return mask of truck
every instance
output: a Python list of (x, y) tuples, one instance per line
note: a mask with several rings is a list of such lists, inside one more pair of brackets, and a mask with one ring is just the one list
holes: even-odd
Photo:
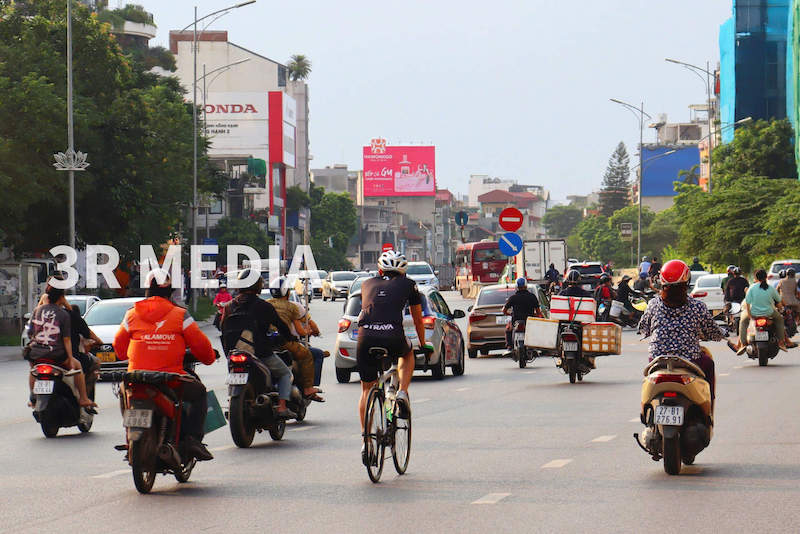
[(524, 242), (521, 252), (510, 259), (500, 278), (500, 283), (513, 283), (515, 279), (523, 276), (529, 281), (535, 283), (541, 283), (545, 281), (545, 276), (551, 262), (563, 277), (568, 267), (568, 259), (566, 243), (565, 239), (538, 239)]
[(51, 259), (33, 258), (17, 261), (10, 261), (0, 262), (0, 333), (19, 333), (25, 321), (25, 315), (33, 311), (45, 289), (47, 280), (55, 271), (55, 261)]

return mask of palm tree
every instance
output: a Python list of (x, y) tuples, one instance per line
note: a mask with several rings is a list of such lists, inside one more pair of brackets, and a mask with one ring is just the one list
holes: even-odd
[(699, 185), (699, 172), (698, 174), (699, 165), (696, 164), (688, 170), (683, 170), (679, 171), (678, 177), (683, 183), (693, 185)]
[(311, 72), (311, 62), (305, 55), (299, 54), (291, 55), (291, 60), (288, 65), (289, 78), (294, 81), (303, 80), (307, 79)]

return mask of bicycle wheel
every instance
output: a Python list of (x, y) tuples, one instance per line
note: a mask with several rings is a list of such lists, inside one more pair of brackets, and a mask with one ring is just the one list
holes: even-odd
[(369, 394), (365, 410), (365, 427), (364, 440), (367, 457), (367, 464), (366, 466), (369, 477), (372, 482), (377, 483), (381, 477), (384, 461), (386, 426), (386, 417), (383, 408), (383, 396), (378, 388), (373, 388)]
[(410, 457), (412, 430), (411, 412), (408, 406), (409, 411), (407, 419), (400, 417), (400, 411), (398, 403), (394, 403), (392, 422), (391, 425), (393, 431), (392, 448), (393, 462), (397, 473), (401, 475), (405, 473), (407, 469)]

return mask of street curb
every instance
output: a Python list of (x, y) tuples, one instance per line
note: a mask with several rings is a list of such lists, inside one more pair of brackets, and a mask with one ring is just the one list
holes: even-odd
[(22, 362), (21, 347), (17, 346), (2, 346), (0, 349), (0, 362), (14, 361), (18, 360)]

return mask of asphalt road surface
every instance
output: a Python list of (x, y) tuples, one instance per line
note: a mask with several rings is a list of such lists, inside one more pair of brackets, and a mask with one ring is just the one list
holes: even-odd
[[(641, 430), (637, 412), (647, 345), (626, 330), (623, 355), (598, 358), (598, 368), (575, 386), (546, 358), (523, 370), (508, 358), (467, 359), (466, 375), (437, 381), (419, 372), (411, 387), (414, 427), (411, 461), (407, 475), (398, 478), (388, 462), (381, 484), (371, 484), (360, 461), (360, 432), (356, 409), (360, 385), (336, 383), (332, 357), (326, 361), (323, 383), (328, 403), (311, 405), (305, 423), (289, 425), (283, 441), (273, 442), (266, 433), (258, 434), (251, 449), (241, 450), (234, 447), (227, 426), (205, 437), (216, 460), (199, 464), (188, 484), (179, 484), (171, 477), (158, 476), (152, 495), (138, 495), (123, 455), (112, 447), (123, 442), (121, 417), (109, 383), (98, 386), (100, 412), (90, 433), (82, 436), (77, 429), (62, 429), (57, 439), (45, 439), (27, 407), (26, 363), (0, 363), (0, 367), (0, 532), (251, 532), (255, 531), (336, 533), (382, 531), (431, 533), (452, 532), (800, 532), (800, 425), (796, 390), (800, 379), (800, 349), (781, 354), (765, 368), (730, 352), (722, 343), (711, 343), (718, 372), (717, 424), (711, 446), (677, 477), (670, 477), (636, 446), (631, 434)], [(311, 309), (324, 334), (315, 345), (332, 351), (342, 304), (316, 301)], [(199, 370), (204, 381), (227, 406), (224, 361)], [(454, 293), (445, 294), (451, 308), (467, 309), (468, 303)]]

